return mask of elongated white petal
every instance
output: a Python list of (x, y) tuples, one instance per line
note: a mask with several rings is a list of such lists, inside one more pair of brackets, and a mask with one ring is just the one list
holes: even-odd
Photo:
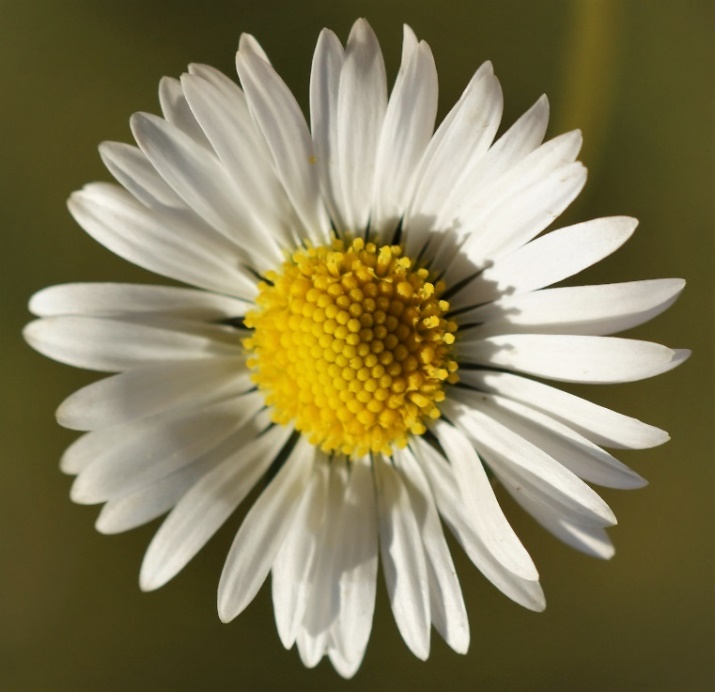
[(158, 588), (175, 576), (196, 554), (223, 524), (262, 476), (290, 435), (291, 429), (275, 426), (229, 458), (201, 479), (179, 502), (156, 533), (144, 557), (140, 574), (140, 587), (146, 591)]
[(514, 574), (497, 561), (471, 525), (451, 467), (444, 458), (421, 437), (413, 438), (411, 445), (422, 470), (428, 479), (440, 514), (471, 560), (487, 579), (508, 597), (524, 607), (534, 611), (542, 611), (545, 607), (544, 595), (537, 579), (528, 580)]
[(164, 117), (170, 124), (193, 140), (196, 144), (209, 151), (212, 149), (204, 132), (198, 123), (193, 112), (186, 99), (179, 81), (170, 77), (163, 77), (160, 82), (159, 89), (159, 99)]
[(648, 484), (643, 478), (586, 438), (552, 417), (521, 403), (499, 396), (457, 388), (452, 396), (468, 405), (478, 408), (546, 453), (579, 477), (587, 481), (608, 487), (624, 489), (640, 488)]
[(107, 372), (126, 370), (144, 365), (172, 360), (186, 360), (208, 358), (214, 356), (240, 356), (239, 348), (234, 348), (203, 335), (184, 333), (143, 324), (133, 324), (121, 321), (88, 317), (47, 317), (33, 322), (25, 327), (23, 334), (28, 343), (39, 352), (55, 360), (82, 368)]
[(337, 108), (337, 162), (343, 194), (343, 214), (348, 228), (356, 231), (366, 227), (370, 212), (378, 143), (387, 105), (387, 93), (385, 69), (381, 51), (376, 36), (366, 20), (358, 19), (353, 25), (346, 45), (344, 61), (341, 69)]
[(295, 99), (284, 83), (268, 63), (253, 53), (240, 51), (237, 55), (237, 69), (248, 100), (250, 110), (272, 153), (277, 174), (303, 225), (308, 238), (318, 244), (325, 243), (329, 237), (329, 224), (327, 215), (320, 199), (318, 178), (315, 166), (312, 142), (305, 120)]
[(457, 354), (466, 362), (504, 368), (559, 381), (589, 383), (612, 383), (636, 381), (666, 372), (682, 362), (680, 353), (656, 343), (612, 337), (528, 334), (512, 334), (490, 337), (475, 342), (457, 343)]
[(430, 634), (429, 586), (425, 554), (419, 530), (409, 496), (402, 480), (388, 460), (381, 457), (374, 462), (374, 470), (376, 478), (382, 565), (393, 614), (400, 633), (413, 654), (424, 661), (429, 656)]
[(114, 185), (97, 183), (88, 186), (69, 197), (68, 206), (75, 219), (89, 235), (113, 252), (136, 265), (171, 278), (206, 289), (250, 299), (256, 294), (255, 280), (249, 278), (242, 267), (244, 259), (239, 249), (191, 212), (167, 208), (150, 211), (127, 192)]
[(615, 516), (606, 503), (588, 486), (571, 472), (552, 458), (541, 449), (477, 408), (469, 407), (451, 401), (445, 403), (445, 412), (469, 439), (492, 469), (517, 481), (526, 493), (544, 498), (548, 503), (582, 522), (602, 526), (616, 524)]
[(540, 524), (547, 530), (571, 547), (594, 557), (609, 559), (613, 556), (615, 550), (605, 530), (597, 526), (580, 524), (567, 520), (551, 508), (533, 500), (533, 499), (521, 492), (519, 487), (509, 478), (498, 475), (501, 481), (506, 489), (523, 508), (527, 512)]
[(250, 394), (204, 407), (158, 415), (86, 434), (67, 449), (63, 458), (65, 469), (81, 468), (72, 488), (71, 496), (74, 501), (83, 504), (92, 504), (130, 493), (185, 466), (215, 447), (254, 415), (263, 403), (258, 394)]
[(267, 54), (256, 38), (252, 35), (244, 32), (240, 35), (239, 42), (239, 51), (242, 51), (246, 53), (250, 53), (260, 58), (270, 65), (271, 62)]
[(311, 587), (309, 596), (297, 639), (297, 644), (302, 661), (308, 667), (314, 667), (327, 652), (331, 639), (331, 633), (338, 619), (341, 607), (339, 585), (339, 580), (341, 565), (338, 557), (341, 547), (340, 542), (343, 519), (344, 500), (348, 478), (347, 462), (344, 458), (334, 457), (329, 461), (328, 470), (329, 476), (324, 520), (319, 532), (317, 549), (315, 553), (310, 576)]
[(404, 212), (419, 163), (432, 135), (437, 109), (437, 73), (432, 54), (428, 46), (423, 42), (418, 45), (410, 29), (405, 27), (403, 61), (389, 101), (378, 145), (374, 186), (374, 205), (371, 217), (371, 227), (378, 231), (385, 242), (390, 242), (391, 236)]
[(313, 467), (314, 448), (300, 437), (293, 451), (281, 469), (261, 495), (248, 513), (235, 538), (223, 569), (218, 590), (218, 612), (222, 621), (227, 622), (236, 617), (253, 599), (268, 575), (276, 555), (282, 544), (297, 510), (307, 480)]
[(228, 80), (217, 83), (192, 74), (182, 76), (182, 84), (187, 98), (196, 117), (211, 143), (219, 159), (234, 182), (236, 189), (236, 202), (245, 207), (245, 215), (256, 229), (276, 238), (282, 245), (295, 246), (300, 241), (295, 232), (299, 227), (298, 221), (273, 168), (270, 151), (251, 118), (245, 96), (237, 86)]
[(265, 412), (260, 412), (235, 432), (230, 435), (220, 444), (198, 458), (193, 462), (131, 493), (108, 500), (99, 514), (95, 526), (101, 533), (114, 534), (129, 530), (146, 523), (164, 514), (176, 505), (180, 498), (203, 477), (230, 457), (243, 459), (242, 451), (270, 426), (270, 421)]
[(185, 206), (182, 200), (157, 172), (141, 150), (134, 146), (117, 142), (104, 142), (98, 147), (103, 162), (118, 182), (137, 198), (141, 202), (152, 208), (158, 208), (165, 206), (180, 208)]
[(503, 95), (490, 63), (485, 63), (475, 74), (460, 99), (442, 123), (427, 147), (417, 178), (412, 199), (407, 211), (405, 220), (406, 236), (406, 253), (411, 256), (418, 255), (427, 237), (426, 233), (435, 229), (446, 199), (466, 169), (476, 164), (492, 142), (500, 121), (503, 107)]
[(458, 283), (478, 271), (482, 270), (501, 257), (508, 255), (534, 238), (551, 224), (577, 196), (585, 184), (587, 175), (586, 170), (581, 163), (577, 162), (557, 169), (539, 181), (524, 189), (516, 189), (508, 199), (480, 217), (468, 231), (469, 235), (458, 253), (452, 253), (446, 258), (442, 256), (435, 260), (435, 269), (444, 271), (451, 281)]
[(188, 66), (188, 74), (197, 76), (210, 83), (217, 88), (230, 93), (237, 91), (241, 94), (244, 94), (237, 83), (232, 79), (219, 70), (207, 64), (199, 63), (190, 63)]
[(449, 299), (453, 309), (485, 303), (503, 295), (516, 294), (539, 289), (551, 285), (576, 274), (611, 254), (630, 238), (638, 224), (638, 220), (628, 217), (605, 217), (581, 223), (553, 231), (534, 240), (510, 254), (497, 259), (479, 275), (467, 283)]
[(661, 279), (613, 284), (546, 289), (539, 291), (505, 297), (461, 314), (459, 318), (461, 324), (482, 323), (477, 327), (461, 334), (470, 341), (501, 333), (536, 333), (602, 335), (611, 334), (631, 328), (652, 319), (673, 304), (686, 284), (682, 279)]
[(57, 412), (58, 422), (65, 427), (78, 430), (94, 430), (124, 423), (188, 404), (197, 407), (218, 399), (240, 394), (254, 387), (245, 366), (244, 358), (216, 358), (170, 363), (161, 363), (137, 368), (91, 384), (75, 392), (62, 403)]
[[(458, 206), (445, 205), (445, 213), (440, 220), (440, 227), (454, 229), (456, 237), (455, 243), (444, 243), (428, 254), (436, 271), (447, 271), (451, 281), (459, 282), (476, 271), (480, 271), (500, 257), (507, 255), (533, 238), (551, 223), (573, 200), (585, 183), (586, 172), (581, 164), (574, 163), (582, 142), (581, 133), (576, 131), (555, 138), (543, 144), (521, 160), (502, 160), (497, 146), (489, 150), (476, 167), (464, 179), (468, 187)], [(455, 245), (461, 245), (459, 252), (455, 252)]]
[(68, 315), (118, 316), (130, 313), (158, 313), (197, 320), (214, 321), (243, 316), (251, 304), (236, 298), (193, 289), (165, 286), (112, 283), (70, 283), (48, 287), (34, 294), (28, 306), (32, 313), (41, 317)]
[(329, 213), (334, 224), (339, 231), (349, 230), (345, 218), (343, 196), (339, 167), (337, 114), (340, 77), (344, 60), (344, 53), (342, 45), (336, 35), (328, 29), (323, 29), (320, 34), (314, 54), (311, 72), (310, 91), (310, 104), (311, 128), (320, 185)]
[(374, 487), (369, 457), (351, 461), (350, 477), (343, 501), (341, 522), (338, 534), (337, 563), (339, 567), (338, 586), (340, 598), (340, 609), (337, 620), (331, 630), (331, 644), (328, 650), (331, 660), (342, 677), (351, 677), (357, 670), (364, 656), (372, 626), (376, 592), (378, 559), (377, 512)]
[(431, 426), (452, 466), (469, 522), (483, 543), (496, 559), (510, 571), (523, 578), (533, 580), (539, 577), (532, 560), (506, 519), (499, 505), (480, 459), (465, 435), (450, 424), (443, 420), (437, 420)]
[[(526, 162), (528, 156), (541, 145), (547, 128), (549, 117), (549, 103), (546, 96), (542, 95), (531, 108), (527, 111), (493, 144), (474, 168), (470, 175), (465, 176), (460, 183), (466, 193), (472, 187), (472, 195), (475, 185), (484, 186), (485, 176), (491, 176), (491, 181), (496, 181), (522, 161)], [(561, 161), (566, 160), (562, 153)], [(535, 179), (539, 176), (533, 175), (531, 179)], [(553, 146), (554, 140), (548, 145)]]
[(459, 653), (466, 653), (469, 646), (469, 625), (461, 590), (452, 559), (444, 537), (433, 495), (426, 478), (409, 450), (402, 450), (396, 455), (399, 468), (406, 480), (405, 485), (408, 491), (418, 524), (421, 528), (422, 538), (425, 551), (430, 589), (430, 614), (432, 623), (451, 648)]
[(117, 534), (139, 527), (168, 512), (179, 500), (196, 482), (196, 478), (190, 476), (186, 473), (188, 469), (192, 469), (196, 466), (192, 464), (131, 494), (107, 501), (102, 508), (95, 523), (96, 530), (107, 535)]
[(616, 412), (564, 391), (511, 373), (476, 370), (464, 370), (460, 375), (460, 381), (476, 389), (496, 393), (525, 404), (532, 408), (546, 413), (575, 430), (593, 443), (615, 448), (642, 449), (653, 447), (667, 442), (670, 438), (666, 432), (636, 419)]
[[(492, 161), (491, 150), (481, 160), (469, 177), (469, 192), (465, 194), (460, 207), (446, 207), (446, 214), (439, 222), (439, 227), (454, 229), (456, 238), (452, 242), (432, 243), (427, 255), (436, 271), (447, 271), (451, 281), (459, 282), (476, 271), (484, 269), (501, 256), (507, 255), (533, 238), (555, 219), (579, 192), (585, 182), (586, 172), (582, 165), (574, 163), (582, 142), (580, 131), (574, 131), (555, 138), (543, 144), (523, 159), (510, 167), (501, 167)], [(454, 245), (462, 246), (457, 253)]]
[(71, 365), (88, 369), (108, 372), (125, 370), (149, 364), (177, 360), (199, 359), (220, 356), (241, 356), (239, 346), (233, 347), (206, 336), (117, 320), (70, 316), (45, 318), (29, 323), (22, 334), (32, 347), (50, 358)]
[(162, 119), (145, 113), (136, 113), (131, 120), (132, 130), (139, 146), (160, 174), (182, 199), (207, 223), (241, 248), (242, 253), (252, 265), (261, 270), (275, 266), (282, 258), (279, 248), (272, 236), (262, 233), (249, 208), (239, 202), (241, 193), (215, 155), (206, 151), (187, 136)]
[(525, 191), (552, 175), (557, 170), (566, 169), (576, 161), (583, 142), (581, 131), (575, 130), (560, 135), (542, 144), (520, 160), (514, 160), (512, 166), (503, 166), (501, 176), (495, 170), (493, 177), (485, 170), (481, 170), (482, 180), (465, 206), (477, 211), (484, 207), (497, 206), (502, 204), (520, 191)]
[(326, 651), (328, 633), (323, 631), (316, 635), (309, 633), (305, 626), (300, 626), (296, 640), (296, 644), (302, 664), (308, 668), (313, 668), (319, 663)]
[(459, 216), (459, 212), (469, 206), (475, 195), (475, 191), (479, 191), (487, 187), (529, 154), (541, 144), (547, 127), (549, 115), (549, 105), (546, 96), (542, 96), (537, 102), (512, 125), (489, 149), (481, 158), (459, 181), (450, 194), (444, 205), (440, 221), (447, 228)]
[(283, 544), (277, 554), (271, 572), (273, 604), (277, 629), (282, 643), (287, 650), (292, 647), (312, 593), (311, 573), (317, 551), (322, 549), (319, 539), (323, 525), (327, 519), (327, 499), (329, 468), (328, 460), (316, 455), (315, 467), (306, 487), (305, 493), (290, 529)]

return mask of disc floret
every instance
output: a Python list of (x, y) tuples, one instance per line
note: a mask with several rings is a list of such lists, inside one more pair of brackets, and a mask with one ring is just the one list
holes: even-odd
[(274, 421), (281, 424), (293, 423), (311, 442), (324, 450), (356, 455), (374, 452), (390, 453), (393, 446), (404, 447), (410, 434), (421, 435), (426, 431), (425, 422), (440, 416), (437, 404), (445, 399), (444, 382), (457, 382), (457, 363), (451, 356), (457, 324), (445, 317), (450, 305), (439, 297), (445, 288), (442, 282), (431, 283), (426, 268), (415, 268), (398, 246), (378, 246), (358, 238), (349, 243), (338, 239), (329, 246), (301, 248), (260, 283), (255, 309), (247, 314), (244, 322), (254, 333), (244, 341), (253, 378), (273, 411)]

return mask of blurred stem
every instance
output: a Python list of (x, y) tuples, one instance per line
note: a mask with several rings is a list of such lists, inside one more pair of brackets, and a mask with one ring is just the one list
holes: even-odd
[(559, 132), (580, 128), (584, 134), (584, 160), (593, 169), (598, 163), (599, 155), (607, 137), (616, 92), (621, 42), (622, 21), (620, 0), (574, 0), (571, 5), (572, 11), (572, 22), (565, 52), (563, 87), (564, 101), (556, 121), (554, 131)]

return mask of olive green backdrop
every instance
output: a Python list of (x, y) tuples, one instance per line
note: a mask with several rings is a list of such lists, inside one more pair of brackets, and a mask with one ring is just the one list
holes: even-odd
[[(713, 235), (715, 231), (714, 68), (715, 3), (685, 0), (563, 1), (274, 1), (0, 0), (1, 276), (2, 343), (0, 416), (0, 690), (412, 690), (714, 690), (713, 449)], [(19, 337), (30, 293), (48, 284), (80, 280), (152, 281), (156, 279), (112, 256), (78, 229), (65, 209), (65, 198), (87, 181), (108, 179), (95, 149), (102, 139), (129, 141), (128, 115), (137, 110), (158, 111), (156, 88), (161, 75), (180, 75), (190, 61), (210, 63), (231, 74), (239, 32), (254, 32), (305, 107), (312, 50), (320, 28), (330, 26), (345, 40), (353, 19), (366, 15), (379, 35), (391, 76), (398, 66), (403, 21), (432, 46), (440, 76), (440, 114), (445, 114), (481, 61), (492, 59), (506, 95), (505, 123), (510, 123), (544, 91), (550, 96), (553, 116), (550, 135), (581, 126), (590, 182), (563, 222), (616, 214), (637, 215), (642, 225), (626, 248), (578, 278), (579, 284), (682, 275), (690, 282), (683, 297), (668, 313), (629, 335), (696, 350), (692, 359), (679, 370), (645, 382), (607, 388), (573, 388), (604, 404), (670, 430), (673, 440), (662, 448), (618, 455), (650, 480), (650, 487), (634, 492), (603, 491), (621, 522), (612, 532), (618, 553), (606, 564), (574, 552), (546, 534), (504, 498), (509, 516), (540, 569), (549, 607), (542, 615), (524, 611), (493, 589), (456, 549), (455, 560), (470, 615), (472, 642), (468, 656), (454, 655), (435, 634), (429, 662), (415, 660), (400, 640), (381, 586), (372, 637), (362, 669), (353, 681), (343, 682), (326, 662), (310, 672), (278, 642), (267, 588), (235, 623), (223, 626), (216, 616), (215, 593), (222, 562), (240, 517), (236, 516), (176, 580), (155, 594), (140, 594), (137, 583), (140, 560), (156, 524), (119, 536), (103, 537), (92, 529), (97, 508), (72, 505), (67, 496), (71, 481), (56, 468), (62, 451), (75, 435), (56, 426), (52, 412), (63, 398), (95, 376), (48, 361), (28, 349)]]

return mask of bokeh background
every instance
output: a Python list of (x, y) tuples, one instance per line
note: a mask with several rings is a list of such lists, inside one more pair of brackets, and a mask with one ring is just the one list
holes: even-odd
[[(715, 4), (707, 0), (453, 0), (449, 1), (211, 0), (172, 3), (131, 0), (4, 0), (0, 1), (1, 262), (2, 357), (0, 361), (0, 689), (5, 690), (494, 690), (715, 690), (713, 647), (715, 638), (713, 382), (715, 126)], [(255, 33), (305, 108), (312, 50), (320, 28), (330, 26), (345, 40), (353, 19), (366, 15), (378, 33), (391, 76), (398, 66), (403, 21), (432, 46), (440, 76), (440, 114), (447, 112), (480, 62), (491, 58), (505, 90), (507, 125), (546, 91), (553, 111), (549, 136), (579, 126), (586, 138), (582, 158), (591, 171), (586, 190), (563, 218), (563, 224), (604, 215), (631, 214), (642, 222), (635, 236), (620, 252), (578, 277), (579, 284), (682, 275), (690, 284), (671, 311), (630, 335), (696, 351), (680, 370), (638, 384), (572, 390), (669, 430), (673, 440), (662, 448), (619, 455), (650, 480), (650, 487), (636, 492), (603, 491), (621, 521), (612, 533), (618, 552), (607, 564), (573, 552), (542, 531), (503, 496), (507, 512), (540, 569), (549, 607), (539, 616), (518, 608), (489, 585), (457, 549), (454, 556), (471, 618), (472, 642), (468, 656), (456, 656), (435, 634), (428, 663), (416, 661), (401, 642), (381, 585), (372, 637), (362, 669), (352, 681), (343, 682), (325, 661), (315, 671), (304, 670), (295, 651), (284, 651), (276, 634), (267, 588), (235, 623), (222, 626), (215, 613), (215, 596), (220, 567), (241, 516), (235, 516), (191, 565), (159, 593), (141, 594), (137, 582), (140, 560), (157, 523), (120, 536), (102, 537), (92, 528), (97, 508), (72, 505), (68, 498), (70, 480), (58, 471), (57, 460), (75, 435), (56, 426), (52, 412), (64, 397), (96, 377), (49, 361), (32, 352), (19, 337), (29, 295), (45, 285), (76, 280), (159, 281), (114, 257), (77, 228), (64, 207), (68, 194), (88, 181), (108, 179), (95, 148), (102, 139), (129, 141), (128, 117), (134, 110), (158, 111), (156, 88), (161, 75), (179, 76), (189, 62), (207, 62), (234, 75), (233, 57), (240, 31)]]

